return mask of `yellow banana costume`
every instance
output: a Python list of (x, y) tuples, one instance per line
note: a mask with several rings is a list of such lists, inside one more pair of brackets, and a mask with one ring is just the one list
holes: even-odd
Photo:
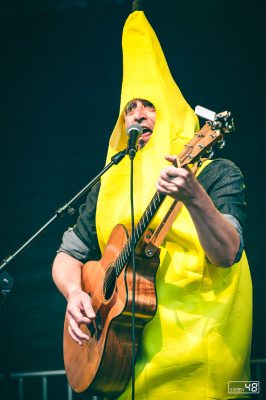
[[(245, 253), (238, 263), (229, 268), (223, 269), (209, 263), (201, 247), (196, 230), (187, 210), (183, 207), (181, 213), (173, 225), (161, 248), (160, 264), (156, 278), (158, 307), (155, 317), (144, 329), (136, 364), (136, 391), (135, 396), (137, 400), (177, 400), (230, 399), (227, 390), (228, 381), (249, 379), (249, 364), (251, 329), (251, 281)], [(156, 190), (155, 185), (161, 169), (167, 165), (163, 155), (170, 154), (178, 154), (197, 128), (198, 124), (196, 116), (183, 97), (171, 75), (158, 40), (142, 11), (136, 11), (127, 18), (123, 33), (123, 79), (120, 109), (120, 115), (110, 139), (107, 159), (108, 163), (112, 155), (126, 147), (127, 141), (123, 119), (123, 111), (127, 102), (135, 98), (145, 99), (153, 103), (156, 109), (156, 119), (155, 128), (147, 145), (137, 152), (134, 162), (134, 189), (135, 217), (137, 223)], [(130, 162), (127, 156), (118, 166), (114, 166), (102, 179), (97, 206), (96, 220), (97, 232), (100, 247), (103, 251), (113, 228), (118, 222), (130, 227), (129, 180)], [(153, 221), (151, 228), (156, 228), (171, 203), (171, 199), (166, 199)], [(131, 384), (118, 399), (131, 399)]]

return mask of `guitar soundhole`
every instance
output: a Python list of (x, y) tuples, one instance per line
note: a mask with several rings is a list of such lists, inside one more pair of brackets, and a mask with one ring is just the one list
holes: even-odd
[(111, 298), (115, 288), (116, 284), (116, 277), (115, 268), (112, 266), (111, 266), (107, 269), (106, 274), (104, 280), (104, 284), (103, 288), (104, 296), (106, 301), (110, 299)]

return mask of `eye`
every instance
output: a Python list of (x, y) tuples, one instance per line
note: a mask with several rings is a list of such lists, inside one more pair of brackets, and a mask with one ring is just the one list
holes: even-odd
[(128, 103), (127, 104), (125, 108), (125, 112), (126, 116), (128, 114), (137, 107), (137, 102), (133, 100)]
[(143, 105), (147, 108), (154, 110), (155, 110), (155, 106), (150, 102), (146, 100), (143, 100)]

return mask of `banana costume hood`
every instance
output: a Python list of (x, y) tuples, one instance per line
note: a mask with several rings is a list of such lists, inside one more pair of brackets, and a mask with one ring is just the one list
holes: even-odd
[[(138, 221), (149, 202), (155, 192), (155, 184), (161, 169), (170, 164), (163, 159), (166, 154), (178, 154), (186, 143), (191, 139), (198, 126), (198, 120), (194, 112), (185, 100), (172, 77), (159, 42), (153, 30), (142, 11), (136, 11), (128, 17), (124, 27), (122, 40), (123, 54), (123, 78), (120, 107), (120, 114), (110, 139), (107, 157), (108, 163), (113, 155), (127, 147), (128, 140), (124, 123), (124, 110), (127, 103), (135, 98), (145, 99), (154, 104), (156, 111), (156, 120), (153, 133), (147, 145), (137, 153), (134, 162), (134, 173), (135, 177), (134, 186), (134, 196), (136, 221)], [(101, 250), (103, 249), (112, 229), (117, 222), (123, 220), (126, 225), (130, 226), (129, 197), (129, 180), (130, 162), (127, 156), (119, 165), (113, 168), (103, 176), (101, 183), (101, 190), (98, 205), (105, 207), (109, 203), (108, 210), (99, 216), (105, 223), (104, 229), (98, 237)], [(170, 198), (164, 208), (159, 212), (154, 224), (158, 222), (171, 202)], [(117, 196), (119, 192), (119, 207), (117, 207)], [(108, 213), (112, 208), (112, 217)], [(97, 225), (101, 230), (101, 223)]]
[[(188, 211), (184, 206), (161, 247), (160, 264), (156, 278), (157, 302), (157, 312), (152, 321), (144, 329), (137, 358), (135, 393), (137, 400), (230, 399), (227, 391), (228, 381), (249, 379), (249, 364), (251, 325), (251, 283), (248, 264), (244, 253), (239, 263), (225, 269), (212, 265), (207, 261)], [(193, 135), (198, 126), (197, 118), (183, 97), (172, 77), (157, 37), (142, 11), (135, 11), (128, 18), (125, 24), (123, 34), (123, 78), (120, 108), (120, 114), (110, 139), (107, 157), (108, 163), (113, 155), (127, 146), (123, 112), (127, 103), (134, 98), (146, 99), (155, 105), (156, 119), (154, 130), (149, 141), (144, 148), (137, 152), (134, 162), (134, 187), (135, 221), (139, 220), (156, 190), (155, 185), (161, 170), (168, 164), (163, 157), (168, 154), (178, 154)], [(103, 252), (113, 227), (120, 222), (130, 228), (130, 212), (129, 189), (130, 164), (129, 157), (125, 157), (121, 163), (108, 171), (103, 177), (97, 205), (96, 222), (98, 240)], [(172, 201), (167, 198), (152, 221), (152, 230), (157, 227)], [(131, 383), (119, 399), (131, 399)]]

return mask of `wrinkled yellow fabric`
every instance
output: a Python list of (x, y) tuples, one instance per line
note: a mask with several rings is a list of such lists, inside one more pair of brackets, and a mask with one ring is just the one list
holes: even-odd
[[(182, 400), (225, 399), (230, 397), (227, 393), (228, 380), (247, 380), (249, 375), (249, 363), (251, 328), (251, 282), (248, 264), (244, 253), (240, 262), (229, 268), (223, 269), (209, 263), (206, 259), (196, 231), (187, 209), (183, 207), (161, 247), (160, 265), (156, 277), (156, 284), (158, 305), (155, 317), (144, 329), (136, 364), (135, 399), (140, 400)], [(110, 140), (107, 158), (108, 163), (113, 154), (126, 147), (127, 139), (123, 122), (123, 110), (127, 102), (134, 98), (143, 98), (152, 102), (156, 109), (156, 124), (151, 138), (145, 147), (137, 152), (134, 162), (134, 191), (135, 217), (138, 222), (155, 191), (155, 186), (160, 170), (167, 164), (164, 160), (164, 154), (178, 154), (197, 128), (197, 119), (172, 78), (158, 40), (142, 11), (138, 11), (131, 14), (126, 22), (123, 33), (123, 80), (121, 97), (120, 114)], [(130, 162), (128, 156), (118, 165), (113, 167), (102, 179), (97, 208), (96, 219), (97, 235), (102, 252), (113, 228), (119, 222), (130, 228), (130, 213), (129, 188)], [(156, 228), (171, 203), (171, 199), (167, 198), (154, 219), (151, 228)], [(131, 399), (131, 382), (125, 391), (118, 400)]]

